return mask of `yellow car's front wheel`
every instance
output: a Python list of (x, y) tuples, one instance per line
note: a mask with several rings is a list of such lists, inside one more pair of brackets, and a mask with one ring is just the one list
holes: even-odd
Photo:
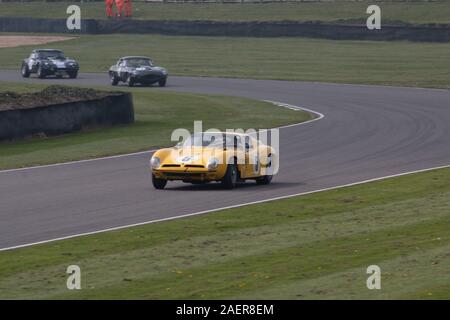
[(227, 166), (227, 170), (224, 177), (223, 176), (222, 182), (221, 180), (223, 186), (227, 189), (233, 189), (236, 185), (238, 178), (238, 170), (236, 164), (228, 164)]
[(167, 183), (167, 180), (163, 179), (156, 178), (153, 174), (152, 177), (152, 182), (155, 189), (164, 189)]

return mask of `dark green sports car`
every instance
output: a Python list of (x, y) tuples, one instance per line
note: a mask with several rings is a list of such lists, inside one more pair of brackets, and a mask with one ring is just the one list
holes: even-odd
[(135, 56), (127, 56), (129, 57), (124, 57), (118, 60), (118, 62), (109, 69), (110, 82), (114, 86), (121, 82), (125, 83), (132, 88), (135, 84), (150, 85), (158, 83), (160, 87), (164, 87), (167, 81), (168, 73), (166, 69), (162, 67), (154, 66), (152, 61), (149, 57)]

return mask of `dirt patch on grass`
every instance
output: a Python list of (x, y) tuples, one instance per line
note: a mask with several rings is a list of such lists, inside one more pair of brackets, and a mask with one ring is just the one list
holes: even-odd
[(23, 35), (10, 36), (0, 35), (0, 48), (16, 47), (30, 45), (37, 45), (50, 43), (55, 42), (71, 40), (77, 37), (55, 36), (29, 36)]
[(61, 86), (57, 85), (52, 85), (41, 91), (32, 93), (24, 93), (20, 94), (15, 92), (8, 91), (0, 92), (0, 111), (19, 109), (24, 109), (42, 106), (45, 106), (70, 102), (93, 100), (117, 94), (118, 93), (112, 92), (100, 91), (92, 89)]

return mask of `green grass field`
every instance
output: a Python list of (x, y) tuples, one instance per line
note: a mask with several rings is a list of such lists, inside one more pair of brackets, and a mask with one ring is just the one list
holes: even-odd
[[(450, 299), (450, 168), (352, 187), (212, 213), (205, 215), (121, 230), (4, 252), (0, 252), (0, 299), (245, 299)], [(122, 55), (149, 55), (160, 65), (167, 66), (171, 75), (213, 76), (450, 88), (450, 44), (398, 42), (340, 41), (293, 38), (170, 37), (149, 35), (108, 35), (104, 36), (83, 36), (74, 40), (47, 45), (59, 48), (80, 61), (83, 72), (104, 72)], [(52, 138), (0, 144), (0, 169), (81, 159), (150, 149), (154, 146), (168, 145), (170, 133), (176, 127), (191, 128), (194, 120), (203, 119), (206, 127), (228, 128), (269, 127), (307, 120), (309, 115), (246, 99), (208, 95), (186, 94), (137, 88), (133, 91), (137, 121), (135, 125), (96, 130)], [(247, 20), (330, 20), (364, 19), (367, 3), (340, 3), (219, 5), (135, 5), (135, 17), (140, 19)], [(423, 23), (433, 22), (450, 23), (450, 4), (444, 3), (382, 3), (383, 19)], [(64, 17), (66, 4), (46, 4), (47, 10), (38, 10), (36, 4), (10, 4), (0, 3), (0, 16)], [(0, 49), (0, 68), (18, 69), (22, 58), (28, 55), (32, 47)], [(73, 264), (80, 265), (82, 272), (82, 291), (66, 290), (66, 267)], [(380, 265), (382, 273), (382, 290), (368, 290), (366, 268), (373, 264)], [(83, 4), (83, 18), (103, 18), (103, 4)], [(1, 90), (36, 90), (42, 86), (0, 82)], [(204, 112), (213, 108), (214, 114)]]
[[(365, 41), (338, 41), (298, 38), (243, 38), (168, 36), (148, 35), (114, 35), (86, 36), (72, 40), (49, 44), (41, 47), (54, 47), (64, 50), (68, 56), (76, 58), (80, 61), (82, 72), (104, 72), (123, 55), (147, 55), (152, 57), (158, 65), (166, 66), (171, 75), (210, 76), (311, 81), (387, 85), (450, 88), (450, 43), (428, 43)], [(19, 69), (21, 61), (35, 47), (0, 48), (0, 68)]]
[[(221, 129), (234, 128), (267, 128), (304, 121), (310, 119), (311, 115), (304, 112), (281, 108), (268, 103), (240, 98), (211, 95), (189, 94), (176, 93), (168, 91), (162, 92), (146, 88), (132, 88), (134, 102), (136, 122), (132, 125), (98, 129), (55, 137), (43, 138), (36, 138), (15, 142), (0, 142), (0, 169), (14, 168), (19, 167), (84, 159), (151, 149), (152, 147), (174, 145), (170, 140), (171, 132), (177, 128), (186, 128), (193, 131), (193, 120), (202, 120), (204, 129), (213, 128)], [(0, 82), (0, 90), (14, 90), (18, 91), (35, 90), (41, 86), (25, 86), (18, 84)]]
[[(385, 299), (450, 299), (450, 289), (450, 168), (372, 183), (217, 212), (205, 215), (82, 237), (0, 253), (0, 298), (85, 299), (90, 298), (125, 299)], [(66, 288), (66, 267), (73, 264), (81, 266), (82, 290), (69, 292)], [(367, 290), (366, 285), (366, 267), (374, 264), (381, 267), (382, 290)]]
[[(135, 19), (160, 20), (203, 20), (226, 21), (278, 21), (282, 20), (301, 21), (309, 21), (316, 20), (325, 21), (348, 20), (367, 20), (366, 8), (374, 1), (327, 1), (329, 2), (305, 3), (232, 4), (179, 4), (135, 3), (133, 14)], [(450, 23), (450, 5), (449, 1), (433, 2), (407, 2), (375, 1), (382, 8), (382, 16), (384, 21), (399, 21), (419, 23)], [(0, 16), (9, 16), (59, 18), (67, 18), (66, 9), (69, 3), (45, 3), (0, 3)], [(105, 18), (105, 8), (103, 3), (82, 3), (81, 6), (83, 18), (95, 18), (100, 19)]]

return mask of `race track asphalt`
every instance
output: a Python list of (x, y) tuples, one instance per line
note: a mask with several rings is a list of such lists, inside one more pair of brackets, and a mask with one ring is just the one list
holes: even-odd
[[(285, 128), (280, 131), (280, 172), (269, 186), (257, 186), (250, 182), (231, 191), (221, 189), (218, 184), (199, 185), (195, 186), (173, 182), (163, 191), (155, 191), (151, 184), (148, 166), (149, 154), (140, 154), (117, 158), (16, 171), (0, 172), (0, 249), (110, 228), (176, 216), (281, 196), (316, 190), (394, 174), (440, 166), (450, 165), (450, 91), (441, 90), (278, 81), (183, 77), (170, 77), (167, 88), (142, 88), (142, 90), (158, 90), (222, 94), (283, 102), (312, 109), (325, 115), (323, 119), (302, 125)], [(29, 82), (95, 85), (104, 85), (109, 82), (105, 74), (81, 74), (77, 80), (52, 80), (22, 79), (17, 71), (0, 71), (0, 80)]]

